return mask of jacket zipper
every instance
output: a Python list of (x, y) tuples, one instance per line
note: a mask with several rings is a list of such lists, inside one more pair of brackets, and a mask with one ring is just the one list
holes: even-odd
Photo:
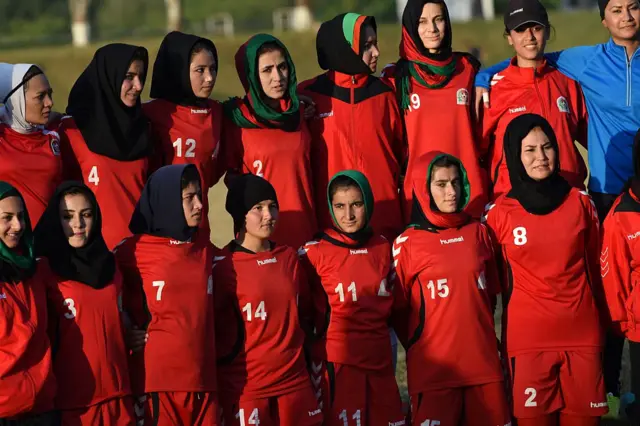
[(635, 51), (633, 57), (629, 59), (625, 49), (624, 55), (625, 53), (625, 57), (627, 68), (627, 75), (626, 96), (626, 106), (631, 106), (631, 77), (632, 79), (631, 70), (631, 63), (635, 55)]
[[(350, 128), (350, 141), (349, 145), (351, 146), (352, 152), (355, 145), (356, 138), (355, 135), (355, 120), (354, 116), (355, 100), (355, 88), (354, 88), (356, 81), (355, 76), (351, 76), (352, 85), (350, 88), (350, 111), (351, 115)], [(351, 153), (355, 156), (354, 152)]]
[(534, 69), (534, 85), (538, 99), (542, 107), (543, 117), (548, 120), (549, 120), (548, 114), (547, 113), (546, 106), (544, 102), (540, 93), (537, 78), (537, 73)]

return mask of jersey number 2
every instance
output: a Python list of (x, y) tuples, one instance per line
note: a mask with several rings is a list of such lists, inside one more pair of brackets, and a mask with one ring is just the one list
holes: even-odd
[[(194, 158), (195, 156), (196, 140), (189, 138), (191, 139), (186, 139), (185, 144), (187, 148), (186, 152), (184, 157), (189, 158)], [(175, 148), (176, 156), (181, 158), (183, 155), (183, 145), (182, 138), (178, 138), (177, 140), (173, 142), (173, 147)]]

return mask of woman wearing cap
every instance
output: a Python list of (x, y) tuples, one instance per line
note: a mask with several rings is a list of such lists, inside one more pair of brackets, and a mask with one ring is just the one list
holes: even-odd
[(231, 174), (250, 173), (263, 177), (273, 184), (280, 196), (279, 212), (281, 220), (288, 225), (279, 229), (272, 237), (276, 243), (299, 247), (310, 239), (317, 230), (313, 196), (310, 156), (310, 136), (297, 93), (296, 71), (291, 57), (283, 43), (271, 35), (259, 34), (249, 39), (238, 51), (235, 56), (237, 72), (246, 92), (245, 97), (228, 100), (224, 105), (227, 120), (224, 124), (224, 140), (227, 165)]
[[(384, 69), (383, 75), (388, 78), (395, 88), (397, 99), (402, 110), (408, 146), (408, 159), (406, 175), (411, 177), (415, 162), (425, 152), (441, 150), (460, 158), (467, 168), (472, 190), (470, 201), (466, 210), (478, 219), (482, 214), (487, 200), (486, 174), (480, 167), (478, 160), (478, 143), (472, 112), (471, 94), (473, 83), (479, 64), (471, 55), (452, 51), (452, 29), (447, 7), (444, 0), (409, 0), (405, 8), (402, 20), (403, 25), (399, 62)], [(410, 222), (412, 194), (410, 179), (405, 179), (403, 193), (406, 202), (404, 206), (405, 223)], [(435, 133), (439, 134), (437, 138), (427, 136)]]
[(56, 416), (50, 413), (54, 408), (56, 385), (52, 367), (50, 341), (47, 335), (46, 287), (50, 279), (50, 271), (46, 260), (36, 260), (35, 256), (32, 230), (28, 212), (23, 199), (18, 190), (6, 182), (0, 180), (0, 315), (2, 322), (0, 329), (0, 424), (15, 426), (57, 426)]
[(46, 76), (38, 66), (30, 64), (13, 64), (0, 63), (0, 103), (5, 104), (0, 110), (0, 159), (0, 179), (13, 184), (23, 195), (27, 208), (35, 225), (46, 207), (49, 199), (62, 179), (62, 166), (58, 133), (45, 130), (53, 107), (52, 90)]
[[(640, 125), (640, 96), (636, 96), (640, 79), (640, 0), (598, 0), (602, 23), (611, 35), (609, 42), (592, 46), (580, 46), (545, 55), (548, 62), (564, 74), (580, 83), (584, 92), (589, 119), (588, 136), (589, 191), (597, 208), (599, 217), (603, 220), (628, 179), (633, 175), (632, 154), (633, 137)], [(619, 380), (623, 341), (609, 335), (605, 352), (605, 376), (607, 391), (611, 395), (613, 412), (617, 411), (619, 388)], [(479, 72), (475, 85), (482, 87), (479, 91), (487, 92), (493, 75), (501, 71), (508, 65), (508, 60)], [(491, 108), (488, 93), (485, 93), (485, 108)], [(481, 99), (483, 95), (477, 95), (476, 102)]]
[(35, 239), (38, 255), (46, 257), (53, 272), (48, 288), (49, 316), (49, 335), (54, 344), (53, 369), (58, 381), (58, 391), (55, 404), (60, 413), (62, 425), (116, 425), (128, 426), (134, 423), (134, 413), (123, 333), (122, 310), (122, 277), (117, 267), (113, 253), (108, 249), (102, 236), (102, 221), (99, 207), (92, 191), (82, 183), (68, 181), (58, 187), (35, 230)]
[[(330, 228), (333, 222), (325, 199), (327, 186), (331, 176), (342, 170), (351, 169), (362, 171), (369, 178), (375, 198), (377, 216), (373, 217), (371, 225), (376, 233), (381, 233), (391, 240), (400, 233), (404, 226), (399, 191), (401, 169), (404, 165), (405, 151), (401, 118), (393, 90), (372, 74), (376, 71), (379, 54), (376, 22), (374, 17), (348, 13), (339, 15), (321, 25), (316, 40), (316, 48), (320, 67), (328, 72), (300, 84), (299, 91), (309, 96), (316, 104), (316, 114), (314, 119), (309, 121), (309, 127), (312, 137), (312, 164), (317, 215), (320, 228)], [(359, 117), (367, 117), (366, 124)]]
[(506, 127), (513, 118), (524, 113), (535, 113), (546, 117), (556, 132), (560, 149), (561, 174), (570, 185), (584, 190), (584, 182), (587, 176), (587, 171), (582, 157), (573, 141), (577, 141), (586, 148), (587, 126), (587, 112), (581, 89), (578, 83), (561, 73), (544, 59), (545, 46), (550, 34), (550, 26), (546, 10), (542, 4), (536, 0), (513, 0), (504, 15), (505, 31), (509, 44), (514, 48), (516, 55), (506, 69), (495, 76), (492, 85), (492, 108), (485, 110), (483, 120), (483, 143), (482, 150), (488, 154), (488, 163), (493, 186), (492, 191), (493, 199), (504, 193), (509, 192), (510, 184), (502, 143)]
[(104, 222), (103, 235), (108, 248), (112, 249), (124, 238), (130, 235), (128, 225), (136, 203), (140, 197), (149, 169), (149, 157), (153, 150), (149, 132), (149, 122), (143, 113), (139, 97), (143, 88), (148, 68), (148, 54), (146, 48), (123, 44), (109, 44), (97, 50), (91, 62), (76, 81), (70, 93), (67, 109), (69, 116), (62, 119), (60, 128), (66, 177), (81, 181), (91, 188), (104, 212)]
[(295, 249), (271, 241), (271, 237), (279, 220), (279, 208), (275, 188), (266, 180), (251, 173), (234, 177), (230, 184), (225, 207), (233, 218), (235, 238), (215, 257), (213, 268), (213, 281), (215, 285), (216, 313), (216, 343), (219, 369), (218, 380), (221, 396), (223, 424), (231, 425), (314, 426), (322, 424), (322, 413), (317, 404), (306, 367), (303, 349), (305, 330), (310, 328), (310, 292)]
[(145, 420), (155, 425), (218, 425), (215, 350), (213, 284), (211, 276), (212, 248), (208, 234), (200, 228), (203, 211), (200, 186), (201, 178), (195, 165), (169, 165), (159, 169), (151, 175), (136, 206), (129, 227), (133, 235), (118, 246), (115, 255), (124, 279), (124, 307), (136, 328), (147, 331), (148, 339), (142, 350), (133, 354), (130, 365), (134, 393), (144, 408)]
[(318, 239), (307, 243), (299, 251), (303, 265), (307, 266), (309, 278), (316, 283), (318, 316), (323, 321), (315, 328), (320, 340), (315, 349), (315, 357), (326, 361), (326, 371), (322, 382), (325, 425), (343, 426), (345, 418), (355, 419), (364, 426), (380, 424), (398, 424), (404, 419), (400, 397), (395, 379), (388, 330), (388, 323), (393, 303), (393, 297), (388, 280), (391, 268), (390, 244), (388, 240), (374, 231), (371, 225), (375, 203), (373, 193), (366, 177), (357, 170), (340, 171), (332, 177), (326, 189), (327, 201), (334, 225), (325, 229)]
[(415, 198), (410, 227), (397, 238), (393, 245), (395, 310), (393, 325), (407, 352), (407, 373), (411, 407), (411, 425), (474, 426), (508, 425), (510, 419), (494, 327), (493, 313), (500, 285), (488, 232), (485, 226), (464, 211), (472, 191), (465, 167), (456, 157), (439, 152), (432, 152), (419, 157), (410, 180)]
[(218, 67), (218, 59), (216, 47), (211, 40), (175, 31), (166, 35), (159, 49), (154, 66), (150, 93), (153, 100), (142, 105), (144, 112), (151, 122), (155, 148), (160, 159), (160, 165), (177, 164), (195, 164), (202, 178), (204, 215), (202, 225), (208, 230), (208, 191), (219, 179), (225, 170), (219, 162), (222, 115), (222, 107), (220, 103), (209, 98), (216, 82)]
[(599, 224), (595, 208), (589, 196), (573, 187), (560, 175), (559, 148), (553, 129), (545, 119), (535, 114), (524, 114), (512, 120), (505, 131), (504, 150), (512, 188), (487, 209), (486, 219), (505, 279), (503, 286), (503, 342), (511, 375), (513, 411), (519, 426), (539, 425), (582, 426), (599, 424), (599, 417), (607, 412), (603, 378), (601, 354), (607, 315), (600, 276)]

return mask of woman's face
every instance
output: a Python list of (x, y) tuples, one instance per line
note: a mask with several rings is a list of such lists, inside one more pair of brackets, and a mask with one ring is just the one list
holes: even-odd
[(422, 13), (419, 19), (418, 28), (419, 36), (425, 48), (431, 53), (438, 53), (441, 47), (443, 41), (446, 35), (446, 21), (444, 8), (443, 4), (435, 3), (428, 3), (424, 5)]
[(274, 231), (278, 219), (279, 211), (277, 203), (273, 200), (265, 200), (253, 206), (250, 211), (246, 214), (245, 221), (245, 225), (246, 233), (260, 240), (266, 240), (270, 238)]
[(362, 56), (364, 63), (368, 66), (372, 73), (376, 73), (378, 60), (380, 53), (378, 46), (378, 42), (377, 35), (374, 29), (371, 25), (367, 25), (364, 29), (364, 33), (365, 43), (364, 50)]
[(210, 96), (215, 84), (217, 75), (216, 69), (216, 65), (213, 53), (208, 50), (204, 49), (192, 56), (190, 67), (190, 80), (193, 93), (199, 98), (207, 99)]
[(461, 181), (458, 167), (453, 166), (447, 167), (436, 167), (432, 172), (430, 187), (431, 197), (439, 211), (445, 213), (455, 213), (458, 209), (459, 204), (462, 191), (461, 186)]
[(542, 59), (549, 35), (547, 28), (537, 23), (531, 23), (529, 24), (524, 24), (514, 30), (510, 31), (507, 37), (509, 43), (514, 49), (518, 57), (531, 61)]
[(59, 214), (63, 231), (71, 247), (76, 248), (84, 247), (88, 242), (93, 226), (95, 214), (94, 210), (88, 198), (83, 194), (69, 194), (60, 200), (59, 209)]
[(54, 104), (52, 97), (53, 91), (45, 75), (39, 74), (30, 79), (26, 84), (24, 92), (25, 100), (25, 118), (27, 122), (36, 125), (47, 125), (50, 113)]
[(202, 220), (203, 206), (201, 198), (201, 193), (200, 182), (190, 182), (182, 191), (182, 200), (184, 213), (187, 224), (190, 227), (198, 227)]
[(602, 22), (605, 27), (610, 33), (614, 41), (623, 41), (636, 40), (640, 29), (640, 7), (639, 0), (610, 0), (605, 9), (604, 18)]
[(13, 249), (18, 247), (22, 235), (23, 235), (26, 223), (24, 206), (21, 199), (16, 196), (12, 196), (0, 200), (0, 239), (8, 248)]
[(521, 160), (528, 176), (537, 181), (543, 180), (551, 175), (555, 169), (556, 159), (556, 152), (553, 145), (547, 136), (539, 126), (530, 131), (526, 137), (521, 141)]
[(121, 99), (124, 105), (130, 107), (134, 107), (136, 104), (144, 87), (143, 80), (145, 73), (145, 69), (144, 62), (140, 59), (132, 61), (123, 81), (121, 89)]
[(343, 232), (350, 233), (356, 232), (362, 229), (366, 222), (366, 210), (361, 190), (356, 187), (350, 186), (339, 188), (334, 194), (331, 202), (333, 212), (337, 225)]
[(261, 84), (263, 91), (268, 98), (275, 100), (279, 100), (283, 98), (287, 92), (289, 75), (289, 69), (284, 52), (279, 49), (275, 49), (261, 54), (258, 61), (258, 70)]

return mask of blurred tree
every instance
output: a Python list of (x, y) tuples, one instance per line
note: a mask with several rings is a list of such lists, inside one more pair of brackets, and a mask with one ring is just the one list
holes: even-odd
[(181, 0), (165, 0), (166, 9), (167, 17), (167, 32), (175, 31), (179, 31), (181, 29), (182, 19), (182, 7)]
[(83, 47), (87, 46), (90, 40), (90, 26), (88, 13), (89, 11), (90, 0), (69, 0), (69, 8), (71, 15), (71, 22), (72, 44), (76, 47)]

